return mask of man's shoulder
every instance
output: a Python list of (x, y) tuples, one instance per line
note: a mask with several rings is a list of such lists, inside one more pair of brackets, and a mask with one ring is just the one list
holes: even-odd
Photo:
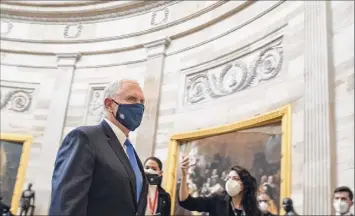
[(99, 125), (93, 125), (91, 126), (80, 126), (72, 130), (68, 133), (67, 137), (76, 136), (81, 136), (79, 135), (86, 136), (87, 138), (91, 138), (92, 136), (96, 136), (100, 133), (102, 133), (102, 131)]

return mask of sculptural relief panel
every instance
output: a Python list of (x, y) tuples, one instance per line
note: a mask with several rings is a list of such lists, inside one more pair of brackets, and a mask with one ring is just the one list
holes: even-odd
[(189, 105), (195, 104), (232, 94), (245, 89), (274, 78), (278, 75), (281, 70), (283, 61), (283, 56), (282, 39), (277, 40), (277, 41), (267, 45), (249, 54), (239, 57), (232, 61), (222, 65), (198, 72), (187, 74), (185, 78), (184, 104)]
[(8, 85), (3, 85), (2, 83), (0, 90), (0, 99), (1, 97), (0, 110), (3, 111), (9, 112), (22, 113), (29, 112), (33, 104), (33, 99), (35, 91), (35, 87), (27, 87)]
[(88, 102), (86, 108), (85, 121), (85, 125), (91, 125), (98, 124), (102, 118), (103, 116), (103, 96), (104, 90), (106, 83), (104, 84), (94, 84), (89, 86)]

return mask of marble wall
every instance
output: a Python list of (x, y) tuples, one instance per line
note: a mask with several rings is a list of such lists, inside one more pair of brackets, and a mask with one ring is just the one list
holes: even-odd
[[(132, 134), (132, 139), (142, 159), (154, 154), (165, 161), (167, 156), (169, 137), (173, 134), (235, 122), (276, 109), (288, 104), (292, 104), (292, 197), (299, 213), (310, 214), (330, 213), (331, 191), (338, 185), (347, 185), (354, 189), (354, 133), (354, 53), (353, 49), (354, 37), (354, 2), (322, 2), (318, 4), (306, 4), (300, 1), (261, 1), (253, 3), (249, 1), (178, 1), (145, 6), (125, 13), (99, 14), (94, 17), (86, 16), (65, 18), (54, 15), (42, 19), (40, 10), (37, 17), (15, 16), (5, 13), (1, 23), (1, 132), (31, 135), (34, 137), (25, 182), (33, 182), (36, 192), (37, 214), (46, 214), (50, 195), (50, 181), (56, 152), (62, 139), (69, 131), (78, 126), (96, 124), (101, 120), (102, 106), (102, 92), (105, 84), (115, 79), (132, 78), (140, 82), (147, 98), (146, 110), (141, 127)], [(85, 13), (92, 10), (91, 6), (68, 5)], [(319, 43), (312, 41), (319, 32), (327, 32)], [(319, 167), (314, 172), (312, 163), (316, 164), (326, 162), (332, 167)], [(316, 198), (319, 191), (323, 191), (324, 199), (318, 203), (311, 200)], [(106, 5), (120, 9), (121, 5), (113, 3), (98, 4), (104, 9)], [(2, 9), (10, 8), (15, 5), (1, 3)], [(318, 55), (317, 50), (325, 50), (327, 55)], [(326, 156), (319, 158), (318, 152), (324, 150)], [(315, 110), (328, 110), (314, 115)], [(324, 79), (329, 81), (326, 89)], [(330, 180), (324, 181), (316, 175)], [(327, 171), (333, 167), (335, 172)], [(309, 127), (310, 120), (314, 128)], [(324, 123), (330, 127), (321, 127)], [(316, 12), (323, 16), (315, 16)]]
[(336, 150), (336, 185), (350, 185), (354, 190), (354, 154), (349, 154), (349, 152), (354, 152), (354, 68), (354, 49), (350, 48), (354, 46), (354, 2), (332, 2), (331, 6), (332, 16), (332, 34), (331, 43), (333, 50), (332, 57), (332, 61), (334, 73), (334, 84), (335, 124)]

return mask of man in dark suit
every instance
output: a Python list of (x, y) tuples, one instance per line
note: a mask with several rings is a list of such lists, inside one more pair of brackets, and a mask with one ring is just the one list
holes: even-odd
[(122, 80), (110, 83), (106, 88), (104, 92), (104, 110), (105, 118), (99, 125), (78, 127), (69, 133), (62, 142), (57, 155), (52, 181), (52, 194), (49, 212), (49, 215), (92, 216), (111, 215), (123, 215), (127, 216), (140, 215), (144, 215), (147, 204), (147, 197), (148, 185), (144, 174), (144, 170), (142, 164), (129, 139), (129, 132), (134, 130), (140, 125), (144, 110), (144, 96), (142, 90), (137, 82), (133, 80)]

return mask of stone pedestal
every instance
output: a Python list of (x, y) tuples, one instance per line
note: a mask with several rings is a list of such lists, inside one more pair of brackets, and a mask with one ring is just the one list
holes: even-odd
[(144, 160), (148, 157), (153, 155), (157, 126), (158, 115), (160, 96), (161, 85), (163, 77), (163, 73), (165, 56), (165, 51), (170, 42), (170, 39), (161, 39), (163, 40), (158, 40), (145, 45), (148, 55), (145, 78), (144, 83), (144, 87), (143, 91), (145, 95), (145, 110), (142, 123), (139, 128), (137, 135), (137, 139), (135, 147), (141, 159)]
[(332, 75), (332, 67), (330, 67), (330, 45), (329, 41), (331, 38), (328, 18), (330, 13), (329, 2), (325, 1), (305, 1), (305, 55), (304, 59), (305, 63), (305, 100), (304, 111), (305, 109), (304, 122), (305, 126), (304, 131), (304, 192), (303, 215), (330, 215), (332, 206), (333, 172), (332, 172), (335, 161), (331, 158), (334, 153), (334, 127), (333, 116), (334, 110), (333, 89), (329, 84), (333, 82)]

